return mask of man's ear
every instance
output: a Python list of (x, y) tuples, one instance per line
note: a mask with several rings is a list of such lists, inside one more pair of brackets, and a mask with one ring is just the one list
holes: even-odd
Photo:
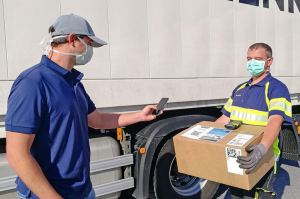
[(267, 71), (270, 71), (270, 66), (271, 66), (273, 62), (273, 58), (269, 58), (266, 62), (266, 66), (265, 66)]
[(269, 58), (268, 62), (268, 66), (271, 66), (273, 62), (273, 58)]
[(72, 44), (73, 47), (75, 47), (75, 43), (76, 37), (74, 33), (70, 33), (67, 38), (68, 43), (71, 44)]

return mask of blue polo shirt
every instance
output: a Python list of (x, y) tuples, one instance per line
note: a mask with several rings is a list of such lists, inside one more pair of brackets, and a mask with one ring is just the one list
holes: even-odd
[[(35, 138), (31, 148), (31, 153), (38, 163), (46, 177), (55, 190), (66, 199), (71, 198), (83, 198), (88, 195), (92, 188), (90, 177), (90, 151), (88, 137), (88, 114), (95, 110), (95, 106), (89, 97), (80, 81), (84, 75), (74, 69), (71, 71), (66, 70), (50, 60), (45, 56), (43, 56), (40, 63), (32, 67), (21, 73), (14, 83), (11, 90), (8, 101), (8, 105), (5, 123), (6, 131), (28, 134), (35, 134)], [(19, 177), (16, 181), (18, 191), (25, 195), (37, 198), (26, 186)]]
[[(292, 124), (292, 115), (290, 95), (287, 87), (282, 82), (268, 74), (263, 80), (256, 84), (252, 85), (252, 79), (239, 85), (233, 90), (232, 94), (227, 103), (222, 110), (223, 114), (229, 117), (231, 116), (231, 107), (236, 107), (251, 111), (255, 110), (268, 113), (267, 117), (274, 115), (279, 115), (283, 117), (285, 124)], [(266, 99), (266, 95), (269, 102), (269, 105)], [(268, 82), (268, 87), (266, 87)]]

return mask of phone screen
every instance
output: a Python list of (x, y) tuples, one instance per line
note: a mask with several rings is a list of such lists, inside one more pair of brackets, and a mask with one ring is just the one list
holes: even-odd
[(157, 106), (156, 115), (160, 114), (162, 110), (163, 110), (169, 99), (170, 98), (161, 98), (161, 99), (158, 104)]

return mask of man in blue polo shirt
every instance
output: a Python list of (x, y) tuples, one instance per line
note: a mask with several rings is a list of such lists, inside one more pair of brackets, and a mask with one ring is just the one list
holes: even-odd
[(156, 117), (153, 113), (157, 106), (148, 105), (140, 112), (124, 114), (112, 114), (99, 112), (85, 90), (81, 81), (83, 74), (72, 67), (85, 64), (93, 57), (93, 47), (101, 47), (107, 43), (96, 37), (89, 23), (81, 17), (73, 14), (60, 16), (49, 29), (51, 38), (47, 50), (46, 55), (42, 56), (40, 63), (22, 72), (13, 84), (8, 101), (8, 106), (5, 124), (6, 128), (7, 158), (10, 164), (19, 176), (16, 181), (19, 198), (68, 199), (76, 198), (85, 199), (96, 198), (90, 179), (90, 151), (88, 137), (88, 126), (97, 129), (108, 129), (131, 124), (141, 121), (151, 121)]
[[(268, 149), (273, 146), (274, 154), (277, 161), (281, 152), (278, 147), (278, 135), (280, 131), (282, 123), (292, 124), (291, 116), (292, 116), (290, 96), (287, 87), (279, 80), (271, 76), (270, 71), (270, 67), (273, 61), (272, 54), (272, 50), (270, 46), (264, 43), (255, 43), (249, 47), (247, 55), (247, 69), (252, 77), (250, 80), (237, 86), (233, 91), (231, 96), (222, 110), (223, 115), (215, 121), (226, 124), (230, 122), (230, 120), (238, 120), (245, 124), (265, 126), (263, 137), (260, 143), (247, 149), (250, 155), (246, 157), (240, 156), (237, 161), (239, 162), (241, 168), (246, 169), (246, 173), (251, 173), (255, 168), (265, 154)], [(232, 187), (230, 188), (231, 198), (252, 198), (256, 197), (263, 198), (275, 198), (275, 193), (272, 186), (276, 172), (276, 164), (273, 169), (266, 174), (262, 179), (252, 190), (248, 191)]]

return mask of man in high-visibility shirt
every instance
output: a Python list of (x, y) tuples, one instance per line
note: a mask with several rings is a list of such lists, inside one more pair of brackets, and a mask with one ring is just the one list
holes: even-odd
[[(240, 167), (246, 169), (246, 173), (251, 173), (268, 150), (273, 144), (274, 154), (277, 161), (280, 154), (278, 146), (278, 135), (281, 129), (281, 125), (284, 123), (292, 123), (291, 115), (292, 116), (290, 96), (287, 88), (284, 83), (271, 76), (270, 71), (270, 67), (273, 61), (272, 54), (272, 50), (270, 46), (264, 43), (255, 43), (249, 47), (247, 54), (247, 69), (252, 77), (250, 80), (239, 85), (233, 90), (231, 97), (230, 97), (222, 110), (223, 115), (215, 121), (217, 122), (226, 124), (232, 120), (236, 120), (240, 121), (244, 124), (257, 125), (265, 126), (263, 137), (260, 143), (251, 147), (248, 149), (249, 155), (246, 157), (242, 156), (238, 157), (238, 162), (240, 163)], [(275, 193), (272, 186), (276, 172), (276, 163), (273, 168), (268, 172), (252, 190), (248, 191), (232, 187), (230, 187), (231, 199), (243, 198), (275, 198)]]

